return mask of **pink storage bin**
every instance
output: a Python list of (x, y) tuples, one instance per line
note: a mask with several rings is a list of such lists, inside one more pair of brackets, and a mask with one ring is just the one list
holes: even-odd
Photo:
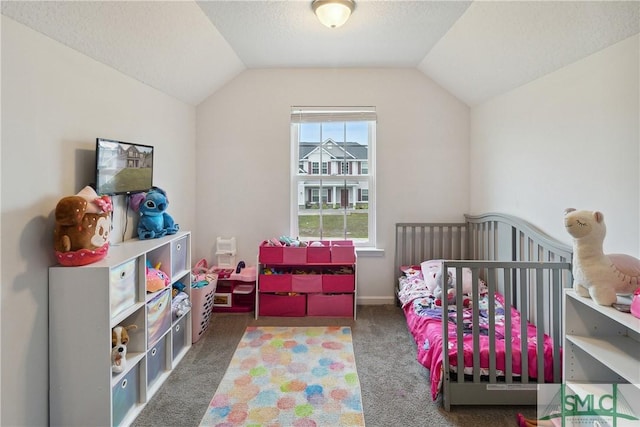
[(331, 241), (331, 263), (355, 263), (355, 248), (352, 241), (348, 240), (342, 240), (338, 241)]
[(294, 292), (311, 293), (322, 292), (322, 276), (319, 274), (293, 274), (292, 277), (292, 291)]
[(306, 295), (296, 295), (292, 296), (284, 295), (260, 294), (259, 299), (259, 316), (276, 316), (299, 317), (305, 316), (306, 310)]
[(283, 264), (297, 265), (298, 264), (305, 264), (307, 261), (307, 247), (283, 247), (283, 258), (282, 260)]
[(260, 274), (259, 279), (259, 290), (262, 292), (292, 292), (292, 274), (272, 274), (270, 275)]
[(274, 246), (270, 246), (264, 243), (259, 246), (259, 259), (260, 263), (265, 264), (281, 264), (283, 261), (283, 247)]
[(309, 294), (307, 297), (307, 316), (322, 316), (345, 317), (352, 317), (354, 308), (353, 303), (353, 294), (335, 294), (331, 295), (323, 294)]
[(632, 315), (640, 319), (640, 288), (635, 291), (630, 308), (630, 311)]
[(322, 292), (329, 293), (354, 292), (355, 288), (355, 275), (351, 274), (326, 274), (322, 276)]
[(313, 241), (308, 244), (307, 250), (307, 263), (331, 263), (330, 241), (318, 241), (324, 245), (322, 246), (312, 246)]

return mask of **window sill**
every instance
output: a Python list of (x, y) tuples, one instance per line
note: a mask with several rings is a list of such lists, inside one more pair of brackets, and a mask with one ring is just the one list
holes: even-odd
[(358, 257), (383, 257), (384, 255), (384, 249), (382, 249), (371, 247), (356, 247), (356, 252)]

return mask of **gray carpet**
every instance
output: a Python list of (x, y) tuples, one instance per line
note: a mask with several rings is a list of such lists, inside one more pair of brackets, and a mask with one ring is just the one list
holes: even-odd
[(263, 317), (255, 321), (252, 314), (215, 314), (205, 335), (192, 348), (134, 422), (133, 426), (198, 426), (215, 391), (224, 374), (239, 341), (248, 325), (267, 326), (311, 326), (340, 325), (351, 326), (358, 373), (361, 385), (366, 427), (475, 426), (501, 426), (516, 427), (516, 413), (522, 412), (531, 417), (535, 416), (535, 407), (476, 407), (455, 406), (450, 413), (443, 410), (439, 402), (433, 402), (430, 396), (428, 373), (416, 360), (416, 347), (408, 331), (402, 310), (392, 305), (358, 306), (357, 320), (341, 318), (285, 318)]

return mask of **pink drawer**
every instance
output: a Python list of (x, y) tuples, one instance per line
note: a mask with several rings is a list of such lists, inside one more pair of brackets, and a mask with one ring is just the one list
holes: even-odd
[(335, 294), (331, 295), (321, 294), (309, 294), (307, 297), (307, 316), (322, 316), (345, 317), (352, 317), (354, 308), (353, 303), (354, 294)]
[(300, 317), (305, 316), (306, 310), (306, 295), (297, 295), (293, 296), (266, 294), (260, 293), (259, 298), (259, 315), (264, 316), (277, 316)]
[(331, 263), (330, 241), (318, 241), (324, 245), (322, 246), (314, 246), (310, 245), (314, 242), (309, 242), (309, 246), (307, 248), (307, 263)]
[(322, 292), (329, 293), (354, 292), (355, 288), (355, 275), (351, 274), (332, 274), (327, 275), (322, 275)]
[(283, 247), (283, 258), (282, 260), (283, 264), (297, 265), (298, 264), (305, 264), (307, 261), (307, 247)]
[(346, 240), (342, 241), (333, 241), (331, 247), (331, 263), (348, 263), (350, 264), (355, 262), (355, 248), (352, 241)]
[(262, 292), (292, 292), (292, 274), (269, 274), (271, 275), (259, 274), (259, 290)]
[(292, 280), (291, 287), (293, 292), (311, 293), (322, 292), (322, 275), (318, 274), (292, 274)]
[(273, 246), (262, 244), (259, 248), (259, 262), (263, 264), (281, 264), (283, 261), (283, 247)]

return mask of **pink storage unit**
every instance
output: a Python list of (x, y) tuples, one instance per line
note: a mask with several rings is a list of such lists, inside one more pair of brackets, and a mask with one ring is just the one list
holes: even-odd
[(355, 275), (351, 274), (326, 274), (322, 276), (322, 292), (329, 293), (351, 292), (355, 292)]
[(311, 293), (322, 292), (322, 276), (319, 274), (292, 274), (292, 285), (291, 287), (293, 292)]
[(353, 294), (309, 294), (307, 297), (307, 316), (322, 316), (345, 317), (352, 317), (354, 313), (354, 305)]
[(263, 264), (281, 264), (283, 261), (283, 247), (274, 246), (270, 246), (264, 243), (259, 246), (259, 262)]
[(307, 262), (307, 247), (284, 247), (283, 250), (283, 261), (282, 259), (283, 264), (303, 264)]
[(260, 274), (259, 279), (259, 290), (262, 292), (292, 292), (292, 274), (272, 274), (270, 275)]
[(307, 248), (307, 263), (331, 263), (330, 241), (319, 241), (324, 246), (312, 246), (313, 242), (309, 242), (309, 246)]
[(264, 316), (277, 316), (300, 317), (305, 316), (306, 310), (306, 295), (297, 295), (291, 296), (287, 295), (261, 294), (259, 297), (259, 315)]
[(355, 263), (355, 248), (352, 241), (348, 240), (343, 240), (339, 241), (331, 241), (331, 263)]

